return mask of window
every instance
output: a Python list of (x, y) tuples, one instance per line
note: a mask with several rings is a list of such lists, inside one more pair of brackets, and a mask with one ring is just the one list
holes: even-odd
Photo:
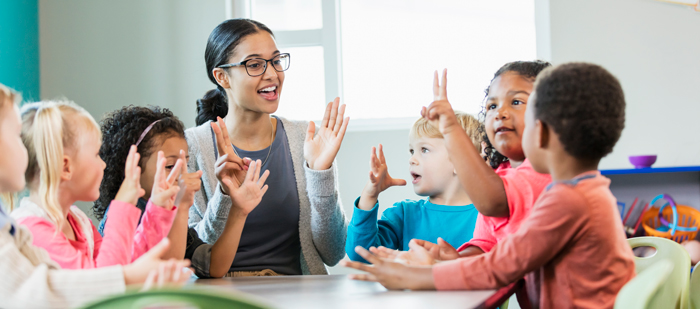
[(448, 68), (448, 96), (455, 109), (476, 115), (480, 111), (485, 89), (497, 69), (508, 61), (519, 60), (534, 60), (536, 56), (534, 1), (430, 0), (347, 0), (341, 2), (343, 73), (344, 98), (348, 106), (348, 113), (353, 119), (372, 118), (409, 118), (409, 126), (419, 115), (421, 107), (430, 104), (433, 98), (432, 89), (433, 71)]
[(351, 129), (384, 129), (409, 127), (418, 116), (420, 108), (432, 102), (433, 71), (448, 68), (448, 95), (455, 109), (474, 114), (480, 112), (485, 89), (496, 70), (508, 61), (536, 59), (534, 0), (501, 0), (497, 1), (463, 0), (229, 0), (229, 7), (234, 17), (250, 17), (266, 24), (274, 31), (280, 50), (291, 53), (291, 66), (287, 72), (278, 114), (291, 119), (321, 119), (324, 105), (338, 95), (348, 106), (346, 114), (353, 118)]

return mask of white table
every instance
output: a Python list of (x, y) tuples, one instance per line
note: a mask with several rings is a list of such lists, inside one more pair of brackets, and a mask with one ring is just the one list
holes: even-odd
[(225, 290), (236, 290), (254, 295), (273, 306), (280, 308), (350, 308), (354, 309), (375, 308), (397, 308), (401, 309), (416, 308), (473, 308), (479, 305), (496, 292), (495, 290), (479, 291), (389, 291), (377, 283), (350, 280), (344, 275), (330, 275), (326, 276), (291, 276), (269, 277), (246, 277), (215, 279), (197, 279), (192, 284), (210, 286)]

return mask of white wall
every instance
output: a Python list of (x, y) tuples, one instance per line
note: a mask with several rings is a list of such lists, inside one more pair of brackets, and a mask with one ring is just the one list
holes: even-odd
[[(175, 1), (161, 0), (121, 0), (117, 1), (99, 0), (84, 0), (62, 1), (39, 0), (41, 94), (43, 100), (64, 97), (72, 100), (85, 108), (99, 121), (104, 113), (129, 105), (156, 105), (169, 108), (189, 127), (194, 125), (196, 106), (195, 101), (213, 86), (207, 77), (204, 60), (204, 51), (209, 33), (226, 17), (224, 0)], [(90, 208), (92, 204), (79, 202), (78, 206), (91, 216)]]
[(700, 122), (696, 120), (700, 112), (700, 97), (697, 92), (700, 86), (700, 14), (684, 6), (649, 0), (588, 0), (584, 1), (562, 0), (539, 0), (538, 11), (542, 12), (542, 6), (550, 12), (549, 20), (538, 20), (549, 26), (550, 32), (541, 33), (538, 28), (538, 39), (550, 40), (551, 50), (539, 54), (550, 57), (554, 64), (572, 61), (586, 61), (602, 65), (619, 78), (625, 92), (627, 105), (626, 114), (626, 127), (613, 153), (602, 161), (601, 169), (632, 168), (626, 157), (630, 155), (659, 154), (656, 166), (677, 166), (700, 165)]
[(160, 0), (122, 0), (118, 1), (98, 0), (84, 0), (62, 1), (41, 0), (39, 5), (41, 65), (41, 92), (44, 99), (64, 96), (80, 104), (99, 120), (104, 113), (128, 105), (157, 105), (170, 108), (189, 126), (194, 126), (195, 100), (214, 87), (207, 78), (204, 60), (204, 51), (209, 33), (226, 17), (224, 0), (176, 1)]

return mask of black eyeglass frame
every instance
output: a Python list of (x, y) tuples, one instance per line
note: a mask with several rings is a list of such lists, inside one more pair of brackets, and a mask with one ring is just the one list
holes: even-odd
[[(224, 64), (217, 67), (222, 69), (226, 68), (242, 66), (246, 69), (246, 72), (249, 76), (254, 77), (263, 75), (266, 71), (268, 66), (268, 62), (272, 62), (274, 60), (279, 57), (286, 56), (288, 60), (288, 64), (286, 69), (280, 70), (275, 68), (274, 63), (272, 66), (275, 71), (279, 72), (283, 72), (287, 70), (291, 64), (291, 55), (288, 53), (281, 53), (276, 55), (272, 58), (267, 60), (262, 58), (253, 58), (242, 61), (237, 63), (229, 64)], [(256, 75), (252, 75), (248, 70), (247, 63), (253, 60), (262, 60), (264, 63), (264, 67), (262, 73)]]

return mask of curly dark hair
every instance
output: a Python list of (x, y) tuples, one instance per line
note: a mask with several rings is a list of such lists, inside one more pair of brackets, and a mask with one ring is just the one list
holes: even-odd
[[(540, 60), (533, 61), (516, 61), (507, 63), (498, 69), (494, 75), (494, 76), (485, 90), (485, 94), (484, 101), (488, 98), (491, 83), (499, 76), (507, 72), (514, 72), (534, 82), (538, 74), (546, 68), (552, 65), (548, 62)], [(484, 151), (486, 155), (485, 160), (488, 159), (489, 165), (495, 169), (509, 159), (497, 151), (488, 138), (485, 128), (485, 119), (486, 113), (485, 106), (482, 104), (482, 110), (479, 114), (479, 118), (481, 125), (478, 130), (482, 135), (482, 139), (485, 144)]]
[(184, 124), (168, 109), (155, 106), (144, 107), (130, 105), (105, 115), (101, 123), (101, 129), (103, 136), (103, 142), (100, 149), (99, 154), (106, 164), (104, 175), (100, 188), (100, 197), (95, 202), (92, 209), (95, 216), (100, 220), (104, 217), (107, 208), (116, 195), (124, 179), (124, 167), (130, 146), (136, 143), (146, 128), (155, 121), (159, 120), (146, 135), (136, 149), (142, 157), (138, 165), (143, 169), (147, 158), (151, 156), (158, 143), (169, 137), (176, 136), (184, 138)]
[(610, 153), (618, 140), (625, 125), (625, 100), (622, 88), (618, 80), (604, 68), (595, 64), (583, 63), (567, 63), (544, 71), (538, 77), (534, 87), (536, 95), (534, 106), (536, 118), (549, 126), (559, 135), (559, 139), (568, 153), (579, 160), (596, 161)]

